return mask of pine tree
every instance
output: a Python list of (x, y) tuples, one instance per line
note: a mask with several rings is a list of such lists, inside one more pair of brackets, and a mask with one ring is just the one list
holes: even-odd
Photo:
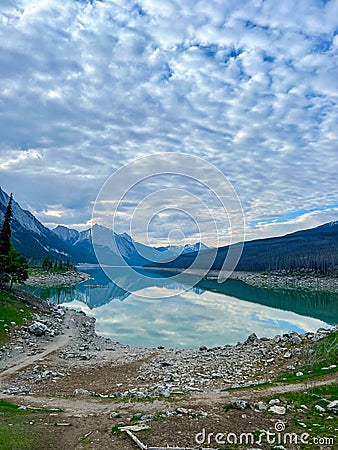
[(10, 251), (11, 245), (10, 247), (11, 229), (10, 225), (12, 218), (12, 204), (13, 194), (11, 194), (9, 200), (4, 217), (2, 228), (0, 235), (0, 255), (8, 256)]
[(11, 290), (14, 283), (23, 283), (28, 277), (28, 266), (27, 259), (23, 256), (21, 256), (19, 252), (11, 245), (9, 254), (7, 258), (8, 260), (8, 266), (7, 270), (8, 274), (8, 278), (10, 285)]
[(44, 259), (42, 263), (42, 266), (43, 270), (47, 270), (48, 271), (52, 269), (53, 267), (53, 263), (49, 254), (47, 254)]
[(5, 285), (9, 283), (11, 289), (14, 283), (23, 283), (28, 277), (28, 268), (27, 259), (21, 255), (17, 250), (15, 250), (10, 241), (11, 235), (12, 205), (13, 196), (11, 193), (4, 217), (4, 219), (0, 235), (0, 286)]

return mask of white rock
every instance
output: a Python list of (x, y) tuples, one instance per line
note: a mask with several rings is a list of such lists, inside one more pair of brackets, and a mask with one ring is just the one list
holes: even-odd
[(73, 394), (74, 396), (79, 395), (90, 395), (90, 392), (88, 390), (80, 388), (73, 390)]
[(132, 425), (128, 426), (123, 426), (118, 428), (122, 431), (126, 431), (127, 430), (136, 432), (138, 431), (149, 430), (150, 428), (149, 426), (145, 425)]
[(268, 410), (270, 412), (272, 412), (279, 415), (284, 415), (286, 412), (286, 408), (282, 406), (278, 406), (274, 405), (275, 406), (271, 406)]
[(338, 400), (335, 400), (331, 402), (327, 405), (327, 408), (331, 411), (336, 412), (334, 413), (338, 413)]
[(254, 408), (261, 411), (264, 410), (268, 409), (267, 408), (267, 406), (263, 403), (265, 402), (260, 401), (254, 404)]
[(324, 413), (325, 411), (325, 409), (319, 405), (315, 405), (315, 409), (317, 412)]

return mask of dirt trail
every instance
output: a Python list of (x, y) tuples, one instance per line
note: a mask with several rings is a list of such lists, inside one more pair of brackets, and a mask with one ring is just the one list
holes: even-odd
[[(148, 413), (155, 412), (162, 409), (168, 409), (170, 405), (177, 406), (193, 408), (198, 405), (200, 407), (211, 405), (215, 406), (222, 405), (241, 399), (248, 401), (254, 401), (261, 398), (289, 392), (294, 392), (306, 390), (316, 386), (323, 386), (338, 382), (337, 374), (331, 374), (322, 379), (311, 380), (295, 384), (275, 384), (267, 387), (237, 390), (192, 393), (184, 398), (180, 398), (176, 401), (169, 402), (161, 399), (156, 399), (151, 402), (142, 402), (142, 409)], [(129, 400), (117, 402), (111, 399), (98, 398), (87, 396), (75, 397), (71, 396), (53, 397), (34, 395), (29, 396), (25, 395), (11, 395), (0, 393), (0, 399), (35, 406), (51, 408), (60, 408), (70, 415), (74, 414), (87, 416), (89, 414), (104, 414), (109, 412), (116, 407), (120, 410), (136, 411), (140, 409), (139, 403), (130, 402)]]
[(1, 388), (1, 382), (10, 376), (29, 366), (38, 361), (42, 360), (47, 356), (65, 346), (69, 343), (71, 339), (74, 339), (74, 333), (76, 333), (76, 328), (70, 326), (75, 316), (76, 312), (72, 310), (67, 310), (65, 316), (63, 323), (62, 330), (64, 334), (62, 334), (54, 338), (52, 342), (46, 342), (47, 348), (41, 352), (34, 355), (27, 356), (26, 354), (23, 354), (21, 360), (16, 360), (15, 364), (1, 372), (0, 373), (0, 390)]

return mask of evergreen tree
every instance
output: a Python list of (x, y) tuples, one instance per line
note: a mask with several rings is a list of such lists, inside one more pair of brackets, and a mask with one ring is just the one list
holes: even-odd
[(12, 218), (12, 204), (13, 196), (11, 193), (4, 217), (4, 219), (0, 235), (0, 286), (9, 283), (11, 289), (14, 283), (18, 282), (20, 283), (25, 281), (28, 277), (28, 266), (27, 259), (21, 255), (17, 250), (15, 250), (10, 241), (11, 235), (11, 228), (10, 226)]
[(0, 235), (0, 255), (8, 256), (10, 251), (10, 246), (11, 230), (10, 225), (12, 217), (12, 204), (13, 194), (11, 194), (9, 200), (4, 217), (3, 223)]
[(9, 253), (7, 257), (7, 266), (6, 271), (8, 280), (10, 284), (10, 290), (14, 283), (23, 283), (28, 277), (28, 264), (27, 259), (18, 252), (11, 244)]
[(47, 271), (52, 269), (53, 267), (53, 263), (49, 254), (47, 254), (44, 259), (42, 264), (42, 268)]

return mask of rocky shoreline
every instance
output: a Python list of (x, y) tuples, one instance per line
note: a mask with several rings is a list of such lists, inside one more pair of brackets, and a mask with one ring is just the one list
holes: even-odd
[(61, 273), (45, 272), (41, 272), (37, 274), (32, 275), (26, 280), (25, 284), (32, 286), (44, 286), (48, 287), (57, 286), (74, 286), (91, 278), (87, 273), (72, 270)]
[[(298, 372), (312, 344), (326, 337), (333, 330), (320, 329), (315, 333), (298, 334), (294, 332), (276, 336), (272, 339), (250, 335), (245, 342), (211, 348), (202, 346), (198, 349), (139, 348), (120, 344), (102, 336), (98, 336), (95, 331), (95, 319), (80, 312), (48, 303), (49, 313), (34, 313), (33, 322), (29, 325), (15, 328), (10, 342), (0, 349), (0, 370), (3, 374), (14, 364), (21, 364), (26, 357), (28, 363), (26, 368), (10, 379), (3, 388), (3, 394), (29, 394), (44, 391), (46, 383), (54, 383), (56, 387), (68, 377), (72, 378), (71, 390), (68, 394), (121, 398), (130, 397), (165, 397), (192, 392), (205, 392), (226, 390), (230, 388), (245, 387), (269, 382), (283, 371), (294, 373)], [(82, 369), (89, 368), (104, 372), (113, 366), (123, 366), (138, 363), (131, 374), (126, 373), (103, 389), (88, 385), (84, 382), (76, 385), (77, 376), (74, 371), (81, 364)], [(48, 364), (33, 364), (33, 360), (49, 348), (53, 350), (53, 357)]]
[[(338, 278), (332, 277), (324, 277), (305, 275), (290, 275), (274, 273), (265, 274), (250, 272), (244, 272), (234, 271), (230, 278), (241, 280), (250, 285), (258, 287), (279, 289), (320, 291), (334, 293), (338, 293)], [(211, 276), (207, 278), (213, 278)]]

